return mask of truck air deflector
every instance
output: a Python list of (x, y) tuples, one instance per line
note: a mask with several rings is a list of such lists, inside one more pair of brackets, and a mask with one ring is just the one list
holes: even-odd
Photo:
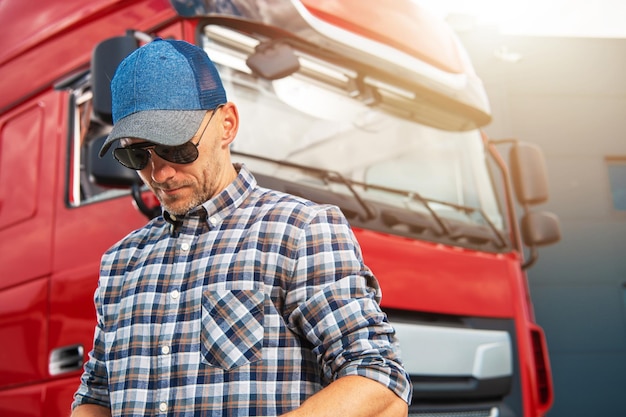
[[(367, 74), (378, 73), (384, 78), (409, 81), (413, 84), (412, 89), (419, 95), (419, 99), (428, 102), (427, 106), (422, 104), (420, 108), (434, 110), (441, 114), (436, 117), (430, 117), (433, 126), (448, 130), (469, 130), (484, 126), (491, 121), (490, 110), (487, 97), (481, 82), (469, 65), (465, 72), (448, 71), (403, 50), (385, 44), (372, 37), (368, 37), (352, 32), (321, 19), (310, 12), (300, 1), (292, 0), (274, 1), (250, 0), (211, 2), (207, 4), (200, 0), (191, 1), (171, 0), (172, 4), (180, 15), (186, 17), (203, 17), (221, 19), (228, 18), (234, 26), (240, 21), (242, 30), (268, 34), (308, 44), (320, 51), (331, 52), (336, 56), (355, 62), (367, 69)], [(451, 42), (458, 42), (453, 32), (446, 34), (452, 38)], [(252, 22), (256, 25), (256, 29), (251, 29)], [(428, 120), (419, 121), (428, 125)], [(261, 23), (267, 30), (260, 28)]]

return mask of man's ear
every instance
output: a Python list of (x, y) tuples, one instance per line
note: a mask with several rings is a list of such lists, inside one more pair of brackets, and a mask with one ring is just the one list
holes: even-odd
[(222, 113), (221, 118), (221, 122), (222, 126), (223, 134), (222, 138), (223, 146), (228, 146), (232, 143), (236, 136), (238, 131), (239, 121), (238, 109), (235, 104), (231, 102), (227, 102), (219, 111)]

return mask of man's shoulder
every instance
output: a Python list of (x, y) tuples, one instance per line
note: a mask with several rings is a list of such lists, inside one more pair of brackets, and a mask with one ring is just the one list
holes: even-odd
[(141, 227), (130, 232), (108, 249), (107, 253), (117, 252), (126, 248), (131, 248), (135, 249), (140, 248), (148, 244), (153, 243), (161, 238), (167, 230), (169, 224), (164, 220), (162, 216), (152, 219), (147, 223)]
[(271, 189), (261, 187), (256, 187), (254, 194), (254, 198), (249, 201), (259, 216), (259, 213), (265, 220), (280, 221), (286, 222), (295, 226), (304, 227), (315, 219), (321, 217), (326, 218), (343, 218), (343, 215), (338, 207), (333, 205), (315, 202), (297, 195)]
[(257, 187), (255, 190), (255, 195), (256, 205), (271, 211), (291, 211), (309, 213), (315, 213), (321, 210), (327, 209), (328, 205), (318, 203), (294, 194), (267, 188)]

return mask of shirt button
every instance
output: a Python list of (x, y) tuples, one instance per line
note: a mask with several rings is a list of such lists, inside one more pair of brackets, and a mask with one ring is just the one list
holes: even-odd
[(159, 405), (159, 411), (164, 412), (166, 412), (168, 408), (167, 404), (165, 402), (161, 402)]
[(166, 355), (170, 353), (170, 347), (166, 345), (164, 346), (162, 346), (161, 350), (162, 354)]
[(170, 295), (172, 299), (177, 299), (179, 296), (180, 295), (178, 290), (173, 290)]
[(187, 251), (191, 248), (190, 247), (189, 243), (185, 242), (181, 244), (181, 248), (183, 251)]
[(209, 219), (209, 223), (214, 226), (216, 225), (217, 221), (218, 220), (214, 217), (210, 217)]

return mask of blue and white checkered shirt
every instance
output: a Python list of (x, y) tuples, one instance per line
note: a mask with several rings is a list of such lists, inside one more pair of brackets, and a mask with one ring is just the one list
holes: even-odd
[(94, 346), (72, 406), (89, 403), (110, 407), (114, 416), (277, 416), (298, 407), (304, 400), (337, 378), (357, 374), (378, 381), (409, 403), (412, 384), (401, 366), (392, 328), (379, 308), (380, 290), (374, 277), (363, 263), (360, 249), (346, 220), (336, 207), (311, 203), (297, 197), (258, 187), (252, 174), (242, 165), (236, 180), (197, 211), (175, 221), (166, 214), (134, 232), (110, 249), (102, 259), (100, 283), (95, 295), (97, 318)]

